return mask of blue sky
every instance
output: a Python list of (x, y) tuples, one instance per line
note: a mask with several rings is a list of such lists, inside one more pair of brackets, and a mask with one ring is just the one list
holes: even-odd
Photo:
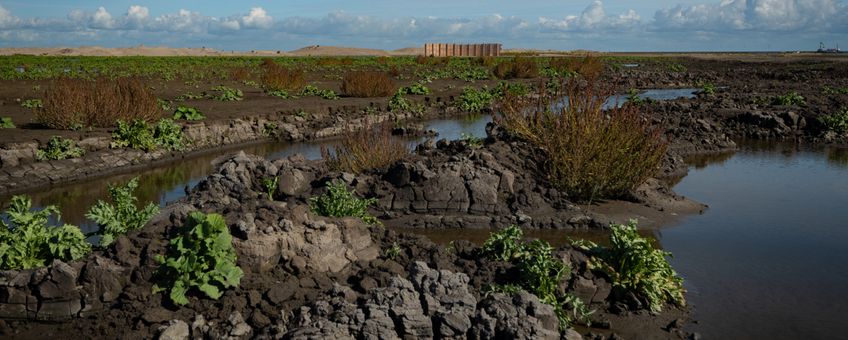
[(605, 0), (462, 0), (360, 0), (226, 1), (92, 1), (0, 1), (0, 47), (93, 45), (120, 47), (140, 45), (182, 47), (211, 47), (224, 50), (289, 50), (316, 44), (392, 49), (420, 45), (426, 42), (501, 42), (507, 48), (589, 49), (603, 51), (669, 51), (808, 50), (817, 48), (819, 41), (848, 48), (848, 5), (842, 0)]

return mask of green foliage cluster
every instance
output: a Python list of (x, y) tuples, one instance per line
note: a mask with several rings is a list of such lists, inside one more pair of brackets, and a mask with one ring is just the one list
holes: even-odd
[(591, 313), (583, 301), (569, 294), (564, 294), (558, 291), (558, 285), (570, 276), (571, 267), (553, 255), (553, 249), (547, 242), (539, 240), (528, 242), (522, 241), (523, 233), (519, 227), (514, 225), (491, 234), (490, 238), (485, 241), (482, 248), (482, 253), (490, 259), (498, 261), (512, 262), (518, 269), (520, 274), (516, 281), (503, 286), (493, 288), (494, 290), (508, 293), (523, 289), (533, 293), (543, 302), (553, 306), (559, 319), (561, 328), (565, 329), (574, 321), (579, 319), (588, 322), (588, 317)]
[(200, 94), (195, 94), (191, 92), (187, 92), (187, 93), (181, 95), (176, 98), (177, 101), (182, 101), (189, 100), (200, 99), (204, 98), (204, 95)]
[(631, 292), (643, 297), (647, 300), (649, 308), (652, 312), (660, 312), (666, 302), (681, 306), (685, 305), (683, 281), (671, 267), (666, 258), (670, 253), (653, 247), (648, 239), (642, 237), (638, 234), (635, 220), (626, 225), (611, 225), (610, 247), (603, 247), (589, 241), (577, 241), (575, 245), (589, 252), (593, 257), (590, 263), (591, 268), (602, 271), (611, 279), (614, 289)]
[(168, 290), (171, 301), (179, 305), (184, 305), (188, 303), (186, 295), (190, 289), (196, 288), (211, 298), (218, 299), (225, 289), (238, 286), (243, 275), (243, 271), (236, 264), (236, 253), (232, 245), (232, 238), (223, 216), (216, 214), (204, 214), (200, 212), (194, 212), (189, 217), (178, 235), (170, 240), (170, 246), (166, 257), (159, 254), (156, 258), (160, 265), (156, 273), (159, 279), (153, 288), (153, 294)]
[(36, 158), (39, 160), (57, 160), (81, 157), (85, 154), (85, 150), (77, 146), (75, 141), (70, 139), (66, 139), (59, 136), (53, 136), (46, 145), (37, 149), (36, 154)]
[(772, 98), (772, 104), (777, 105), (782, 105), (786, 106), (791, 105), (801, 105), (805, 104), (805, 98), (796, 92), (792, 91), (784, 95), (776, 96)]
[(385, 254), (386, 258), (393, 260), (394, 260), (401, 254), (402, 250), (398, 243), (394, 241), (393, 246), (385, 250)]
[(274, 200), (274, 192), (276, 191), (279, 181), (279, 176), (276, 176), (272, 178), (265, 178), (261, 181), (265, 189), (269, 200)]
[(653, 99), (645, 97), (645, 98), (639, 96), (639, 92), (636, 88), (632, 88), (627, 91), (626, 103), (634, 105), (641, 105), (653, 103), (654, 101)]
[(236, 89), (221, 85), (220, 85), (213, 88), (212, 90), (216, 92), (216, 94), (212, 94), (209, 96), (213, 99), (221, 101), (241, 101), (243, 98), (243, 93), (240, 89)]
[(11, 118), (9, 117), (0, 117), (0, 129), (11, 129), (16, 127)]
[(430, 89), (424, 84), (419, 82), (406, 87), (403, 87), (398, 90), (398, 93), (405, 95), (407, 94), (412, 95), (426, 95), (430, 93)]
[(822, 91), (822, 93), (826, 95), (841, 94), (848, 94), (848, 86), (844, 87), (834, 88), (827, 86), (825, 86)]
[(716, 90), (716, 86), (712, 83), (708, 82), (704, 82), (706, 83), (701, 84), (701, 93), (706, 94), (715, 94)]
[(34, 109), (43, 108), (43, 103), (41, 99), (27, 99), (21, 103), (21, 106), (25, 108)]
[(820, 119), (821, 123), (829, 130), (839, 133), (848, 133), (848, 108), (843, 108), (838, 112), (827, 115), (821, 116)]
[(182, 150), (184, 146), (183, 141), (182, 127), (170, 119), (164, 118), (159, 120), (154, 127), (144, 121), (140, 120), (135, 120), (130, 123), (119, 120), (117, 128), (113, 133), (111, 147), (116, 148), (128, 147), (149, 152), (159, 147), (163, 147), (169, 151)]
[(459, 102), (458, 107), (463, 111), (473, 113), (478, 113), (491, 106), (492, 103), (495, 98), (493, 94), (488, 89), (484, 88), (479, 90), (472, 87), (464, 87), (462, 92), (458, 99)]
[(174, 111), (173, 118), (174, 120), (178, 120), (197, 121), (205, 119), (205, 117), (197, 108), (191, 107), (180, 106)]
[(469, 133), (462, 132), (460, 135), (461, 140), (467, 143), (469, 147), (474, 148), (479, 148), (483, 146), (483, 142), (484, 142), (483, 138), (473, 136), (472, 134), (467, 134)]
[(669, 65), (669, 70), (671, 70), (673, 72), (684, 72), (688, 69), (683, 65), (678, 63), (674, 63)]
[(424, 108), (423, 104), (415, 103), (411, 101), (404, 97), (402, 89), (397, 91), (389, 100), (388, 108), (390, 112), (405, 112), (414, 113), (418, 114), (423, 112)]
[(329, 182), (326, 187), (327, 191), (318, 197), (309, 198), (309, 204), (312, 212), (322, 216), (333, 217), (356, 217), (361, 219), (368, 224), (378, 224), (379, 222), (376, 217), (368, 214), (367, 208), (378, 201), (374, 198), (364, 199), (360, 199), (354, 196), (354, 191), (348, 191), (344, 182)]
[(51, 227), (47, 225), (51, 215), (56, 214), (56, 220), (60, 219), (59, 210), (54, 206), (48, 206), (39, 211), (31, 211), (31, 198), (22, 195), (12, 197), (10, 206), (6, 213), (11, 224), (0, 221), (0, 269), (5, 270), (42, 267), (56, 259), (64, 261), (73, 261), (81, 259), (89, 253), (91, 248), (86, 241), (85, 237), (78, 227), (66, 224), (62, 226)]
[(492, 95), (496, 98), (501, 98), (508, 95), (515, 96), (524, 96), (530, 93), (530, 88), (526, 84), (518, 82), (512, 82), (500, 81), (497, 86), (490, 91)]
[(306, 85), (299, 94), (302, 96), (317, 96), (326, 99), (331, 100), (335, 100), (340, 98), (334, 91), (327, 89), (320, 89), (313, 85)]
[(99, 245), (103, 247), (107, 246), (113, 242), (116, 236), (124, 235), (129, 231), (141, 229), (160, 209), (154, 203), (150, 203), (141, 210), (136, 205), (138, 200), (133, 194), (138, 186), (138, 177), (132, 179), (124, 185), (118, 186), (110, 186), (108, 191), (114, 205), (100, 200), (86, 213), (86, 217), (96, 222), (100, 228), (98, 233), (101, 237)]

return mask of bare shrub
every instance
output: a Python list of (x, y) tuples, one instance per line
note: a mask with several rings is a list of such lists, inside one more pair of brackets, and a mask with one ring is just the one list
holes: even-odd
[(538, 76), (538, 64), (534, 59), (526, 57), (517, 57), (512, 59), (504, 60), (497, 64), (493, 70), (493, 73), (499, 78), (503, 79), (526, 78), (533, 78)]
[[(667, 146), (660, 129), (656, 129), (640, 114), (638, 106), (632, 105), (603, 110), (603, 104), (613, 91), (593, 78), (572, 79), (562, 85), (563, 89), (557, 93), (542, 92), (540, 100), (508, 95), (501, 103), (501, 116), (496, 120), (508, 133), (535, 146), (545, 155), (544, 170), (550, 182), (557, 188), (564, 191), (571, 197), (578, 200), (621, 197), (642, 183), (657, 171), (663, 159)], [(551, 106), (562, 98), (566, 98), (564, 103)]]
[(42, 108), (36, 111), (36, 120), (50, 128), (61, 129), (76, 129), (86, 127), (114, 127), (118, 120), (130, 121), (139, 120), (150, 122), (155, 121), (160, 115), (161, 109), (154, 94), (140, 80), (129, 78), (119, 78), (115, 79), (101, 78), (92, 80), (61, 78), (52, 82), (46, 90)]
[(264, 59), (262, 66), (263, 72), (260, 80), (263, 87), (266, 91), (275, 91), (298, 92), (304, 88), (307, 83), (305, 73), (301, 70), (294, 70), (283, 67), (279, 65), (270, 59)]
[(234, 81), (242, 82), (243, 81), (248, 80), (252, 77), (251, 73), (249, 69), (245, 67), (235, 67), (230, 70), (230, 79)]
[(342, 81), (341, 87), (341, 91), (344, 95), (352, 97), (386, 97), (395, 93), (397, 89), (397, 85), (387, 73), (383, 72), (357, 71), (359, 72), (351, 72), (345, 75)]
[(322, 156), (332, 170), (359, 173), (366, 170), (386, 167), (407, 156), (410, 152), (405, 141), (398, 137), (392, 135), (392, 126), (390, 122), (386, 122), (377, 125), (372, 128), (361, 129), (357, 131), (348, 131), (343, 137), (340, 145), (334, 148), (333, 152), (322, 146)]

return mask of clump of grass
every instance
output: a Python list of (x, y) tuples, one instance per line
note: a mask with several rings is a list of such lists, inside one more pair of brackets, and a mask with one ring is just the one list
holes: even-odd
[(519, 227), (514, 225), (493, 234), (486, 240), (482, 248), (482, 253), (490, 259), (498, 261), (512, 262), (518, 269), (519, 275), (514, 281), (503, 285), (489, 287), (493, 291), (508, 293), (514, 293), (521, 289), (531, 292), (537, 296), (541, 301), (554, 307), (559, 320), (561, 329), (565, 329), (577, 319), (589, 323), (588, 316), (592, 313), (582, 300), (568, 293), (563, 293), (558, 290), (560, 283), (567, 279), (572, 269), (566, 263), (553, 255), (553, 249), (547, 242), (539, 240), (528, 242), (522, 242), (523, 233)]
[(90, 80), (61, 78), (52, 82), (44, 93), (43, 107), (35, 112), (36, 120), (50, 128), (61, 129), (72, 129), (82, 127), (112, 127), (116, 125), (118, 120), (130, 121), (137, 120), (152, 122), (160, 115), (160, 107), (157, 99), (153, 93), (139, 80), (127, 78), (119, 78), (115, 79), (101, 78)]
[(515, 57), (517, 58), (504, 60), (496, 65), (493, 71), (494, 75), (501, 79), (528, 78), (533, 78), (538, 76), (539, 70), (537, 62), (533, 58), (519, 57)]
[(378, 201), (374, 198), (366, 199), (360, 199), (355, 196), (353, 191), (348, 191), (346, 185), (342, 182), (333, 182), (327, 184), (327, 191), (319, 197), (314, 197), (309, 199), (309, 204), (312, 212), (322, 216), (333, 217), (356, 217), (361, 219), (368, 224), (379, 224), (377, 218), (367, 213), (367, 208)]
[(340, 145), (334, 148), (332, 153), (328, 148), (322, 147), (322, 156), (332, 170), (359, 173), (371, 169), (386, 167), (407, 156), (410, 152), (405, 142), (401, 139), (392, 135), (392, 126), (389, 122), (378, 124), (373, 129), (361, 129), (357, 131), (348, 131), (343, 137)]
[(396, 93), (397, 86), (390, 76), (384, 72), (357, 71), (348, 73), (342, 78), (341, 91), (344, 95), (351, 97), (386, 97)]
[(37, 160), (57, 160), (82, 157), (85, 153), (85, 150), (77, 146), (75, 141), (57, 136), (53, 136), (46, 145), (37, 149), (36, 156)]
[(833, 131), (837, 133), (848, 133), (848, 108), (843, 108), (841, 111), (827, 115), (822, 116), (819, 118), (820, 122), (824, 125), (827, 130)]
[(653, 312), (660, 312), (666, 302), (681, 306), (685, 306), (684, 292), (682, 280), (671, 267), (666, 258), (672, 254), (659, 249), (654, 249), (649, 240), (640, 236), (637, 232), (635, 220), (626, 225), (611, 225), (610, 247), (603, 247), (589, 241), (579, 241), (574, 244), (594, 255), (590, 263), (591, 268), (604, 272), (612, 280), (613, 288), (625, 292), (633, 292), (647, 300), (649, 309)]
[[(656, 172), (663, 158), (667, 145), (659, 129), (655, 129), (640, 113), (637, 105), (628, 105), (603, 111), (603, 105), (612, 91), (594, 78), (588, 78), (583, 82), (571, 78), (563, 84), (561, 92), (553, 93), (543, 90), (537, 100), (507, 95), (500, 105), (501, 114), (495, 121), (512, 135), (533, 145), (544, 154), (543, 171), (552, 185), (578, 200), (590, 200), (597, 198), (620, 197), (636, 187)], [(562, 98), (566, 98), (564, 103), (556, 105)]]
[(266, 59), (263, 63), (263, 72), (260, 80), (263, 88), (268, 92), (280, 91), (296, 93), (302, 90), (306, 84), (306, 77), (303, 71), (301, 70), (288, 69), (277, 64), (270, 59)]

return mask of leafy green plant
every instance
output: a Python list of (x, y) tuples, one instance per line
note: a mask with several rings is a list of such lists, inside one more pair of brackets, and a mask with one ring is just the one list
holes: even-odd
[(66, 224), (62, 226), (51, 227), (47, 225), (51, 215), (55, 214), (56, 221), (60, 219), (60, 212), (53, 204), (39, 211), (31, 211), (32, 202), (28, 196), (20, 195), (12, 197), (10, 206), (6, 213), (11, 224), (7, 225), (4, 221), (0, 220), (0, 269), (4, 270), (17, 269), (27, 269), (41, 267), (55, 259), (66, 261), (76, 261), (87, 255), (90, 251), (90, 245), (85, 241), (85, 237), (78, 227)]
[(173, 118), (175, 120), (180, 120), (197, 121), (205, 119), (205, 117), (197, 108), (191, 107), (180, 106), (174, 111)]
[(430, 93), (430, 89), (422, 83), (415, 83), (415, 84), (405, 87), (400, 88), (398, 92), (402, 94), (421, 95), (426, 95)]
[(385, 250), (385, 254), (386, 258), (394, 260), (395, 259), (401, 254), (402, 250), (398, 243), (394, 241), (393, 246)]
[(706, 94), (715, 94), (716, 90), (716, 88), (714, 84), (707, 82), (706, 82), (701, 85), (701, 93)]
[(39, 147), (36, 152), (36, 158), (39, 160), (57, 160), (80, 157), (85, 154), (85, 150), (77, 146), (75, 141), (57, 136), (53, 136), (44, 147)]
[(116, 148), (128, 147), (149, 152), (160, 146), (172, 151), (176, 150), (180, 150), (184, 147), (182, 139), (183, 139), (182, 128), (171, 119), (163, 118), (158, 121), (155, 127), (143, 121), (138, 120), (128, 123), (119, 120), (117, 129), (113, 133), (111, 147)]
[(267, 91), (266, 94), (270, 96), (276, 97), (284, 99), (292, 99), (297, 98), (297, 96), (291, 95), (286, 91), (284, 90), (276, 90), (272, 91)]
[(401, 112), (420, 113), (424, 111), (424, 106), (420, 104), (414, 103), (407, 99), (403, 95), (401, 90), (396, 93), (390, 98), (388, 107), (390, 112)]
[(262, 179), (262, 183), (264, 187), (266, 190), (268, 197), (269, 200), (274, 200), (274, 192), (276, 191), (279, 181), (279, 176), (276, 176), (272, 178), (264, 178)]
[(651, 103), (653, 102), (653, 99), (645, 97), (645, 98), (639, 96), (639, 92), (636, 88), (632, 88), (627, 91), (626, 103), (634, 105), (641, 105)]
[(96, 222), (100, 228), (97, 233), (101, 238), (99, 243), (101, 247), (107, 246), (113, 242), (116, 237), (125, 234), (129, 231), (141, 229), (159, 210), (158, 206), (151, 202), (141, 210), (137, 206), (138, 198), (133, 195), (138, 186), (138, 177), (135, 177), (124, 185), (109, 187), (109, 193), (113, 204), (100, 200), (86, 212), (86, 217)]
[(826, 95), (841, 94), (848, 94), (848, 86), (844, 87), (834, 88), (828, 86), (824, 86), (822, 93)]
[(32, 109), (36, 109), (43, 108), (43, 103), (41, 99), (28, 99), (24, 101), (21, 104), (22, 107)]
[(824, 126), (829, 130), (833, 131), (837, 133), (844, 133), (848, 132), (848, 108), (843, 108), (841, 111), (827, 115), (821, 116), (819, 119)]
[(276, 123), (272, 122), (265, 122), (263, 126), (263, 133), (265, 136), (272, 137), (277, 135), (278, 131), (278, 126)]
[(684, 65), (676, 63), (674, 63), (669, 65), (669, 70), (671, 70), (673, 72), (685, 72), (687, 69)]
[(463, 111), (473, 113), (478, 113), (491, 106), (494, 97), (491, 92), (484, 88), (480, 90), (470, 87), (465, 87), (458, 99), (459, 101), (458, 107)]
[(211, 98), (216, 100), (223, 101), (241, 101), (243, 98), (243, 93), (240, 89), (236, 89), (221, 85), (220, 85), (213, 88), (212, 90), (219, 93), (211, 95)]
[(205, 97), (201, 94), (195, 94), (191, 92), (187, 92), (187, 93), (181, 95), (176, 98), (176, 100), (181, 101), (197, 99), (201, 99)]
[(553, 249), (547, 242), (539, 240), (528, 242), (522, 241), (523, 233), (519, 227), (514, 225), (492, 234), (485, 242), (482, 249), (482, 254), (492, 260), (510, 262), (514, 264), (519, 271), (519, 275), (514, 282), (501, 285), (490, 285), (488, 290), (494, 292), (513, 293), (523, 289), (533, 293), (543, 302), (553, 306), (559, 320), (561, 329), (565, 329), (577, 319), (589, 323), (588, 316), (592, 313), (582, 300), (568, 293), (561, 293), (558, 289), (560, 283), (564, 281), (570, 273), (571, 269), (566, 263), (553, 255)]
[(683, 281), (671, 267), (666, 258), (672, 254), (659, 249), (654, 249), (649, 240), (640, 236), (637, 232), (636, 221), (631, 221), (626, 225), (611, 225), (610, 247), (603, 247), (589, 241), (578, 241), (575, 245), (589, 252), (593, 257), (589, 264), (591, 268), (603, 272), (611, 279), (614, 289), (635, 293), (647, 300), (649, 308), (652, 312), (661, 312), (663, 305), (667, 302), (681, 306), (685, 305)]
[(784, 95), (778, 96), (772, 98), (772, 104), (777, 105), (782, 105), (786, 106), (791, 105), (801, 105), (805, 104), (805, 98), (797, 93), (793, 91), (788, 93)]
[(162, 110), (167, 111), (171, 109), (171, 106), (172, 102), (167, 100), (162, 100), (164, 99), (157, 98), (157, 102)]
[(523, 83), (516, 82), (512, 82), (500, 81), (496, 87), (491, 90), (491, 94), (496, 98), (501, 98), (507, 95), (518, 96), (524, 96), (530, 93), (529, 87)]
[(0, 129), (11, 129), (16, 127), (11, 118), (9, 117), (0, 117)]
[(334, 91), (330, 90), (326, 90), (320, 89), (313, 85), (306, 85), (300, 93), (301, 96), (316, 96), (320, 97), (324, 99), (333, 100), (339, 99), (339, 97)]
[(236, 264), (236, 253), (232, 245), (232, 238), (223, 216), (216, 214), (204, 214), (200, 212), (194, 212), (189, 217), (177, 236), (171, 239), (167, 257), (159, 254), (156, 258), (160, 265), (156, 273), (160, 280), (153, 286), (153, 294), (168, 290), (171, 301), (179, 305), (184, 305), (188, 303), (186, 295), (190, 289), (196, 288), (212, 299), (218, 299), (222, 294), (224, 289), (238, 286), (243, 275), (243, 271)]
[(367, 213), (367, 208), (378, 201), (375, 198), (363, 199), (356, 198), (353, 191), (348, 191), (344, 182), (331, 182), (326, 185), (327, 191), (318, 197), (309, 198), (309, 204), (312, 212), (322, 216), (333, 217), (357, 217), (369, 224), (379, 224), (377, 218)]
[(476, 137), (470, 134), (464, 132), (460, 135), (462, 141), (466, 142), (469, 147), (474, 148), (479, 148), (483, 146), (483, 139), (479, 137)]

